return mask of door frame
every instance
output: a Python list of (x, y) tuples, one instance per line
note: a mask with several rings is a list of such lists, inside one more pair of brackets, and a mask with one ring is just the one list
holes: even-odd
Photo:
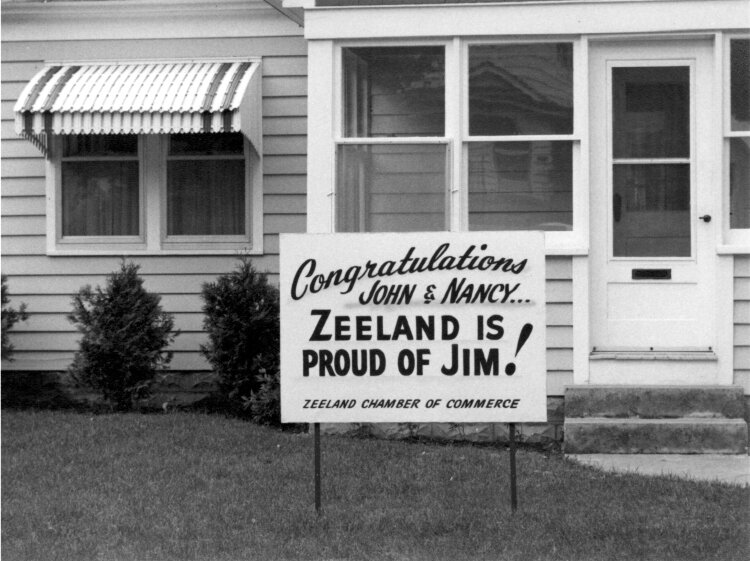
[[(718, 250), (722, 242), (721, 236), (725, 219), (722, 212), (722, 153), (723, 61), (723, 35), (719, 33), (669, 34), (629, 36), (622, 35), (600, 36), (582, 36), (582, 45), (587, 50), (585, 58), (588, 62), (591, 50), (617, 43), (636, 45), (640, 42), (675, 40), (683, 42), (711, 40), (711, 67), (708, 72), (711, 76), (712, 90), (709, 94), (712, 103), (708, 111), (705, 138), (695, 138), (696, 142), (709, 143), (703, 149), (708, 161), (701, 162), (700, 181), (710, 186), (709, 192), (703, 191), (703, 205), (708, 205), (712, 216), (716, 222), (709, 249), (713, 254), (714, 261), (713, 316), (713, 350), (717, 356), (715, 371), (710, 383), (730, 386), (733, 382), (733, 257), (720, 254)], [(573, 383), (577, 385), (601, 382), (591, 376), (591, 332), (594, 322), (592, 301), (594, 296), (591, 275), (591, 246), (588, 254), (572, 258), (573, 273), (574, 331)], [(591, 170), (591, 124), (589, 120), (591, 99), (596, 93), (592, 91), (590, 68), (586, 67), (586, 93), (589, 98), (586, 117), (587, 125), (583, 143), (587, 146), (583, 168), (584, 182), (588, 184)], [(588, 191), (588, 214), (587, 221), (591, 222), (589, 233), (594, 233), (594, 206), (590, 200), (593, 195), (593, 188)], [(696, 199), (697, 212), (704, 208), (700, 199)], [(668, 378), (663, 383), (673, 383)], [(634, 367), (638, 361), (631, 361)]]

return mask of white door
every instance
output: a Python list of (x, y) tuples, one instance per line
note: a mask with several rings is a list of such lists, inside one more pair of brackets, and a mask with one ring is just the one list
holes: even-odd
[[(591, 329), (592, 359), (651, 360), (652, 369), (675, 367), (678, 362), (693, 358), (711, 362), (715, 331), (712, 299), (715, 283), (715, 221), (711, 217), (719, 209), (719, 189), (711, 180), (711, 124), (705, 116), (713, 97), (711, 42), (697, 40), (643, 41), (593, 44), (590, 52), (591, 194)], [(602, 370), (602, 365), (591, 360), (592, 372)], [(627, 383), (627, 380), (610, 380), (614, 383)]]

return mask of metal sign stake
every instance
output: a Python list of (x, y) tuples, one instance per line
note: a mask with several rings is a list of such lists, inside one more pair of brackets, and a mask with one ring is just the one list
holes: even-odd
[(315, 509), (317, 514), (319, 515), (321, 510), (321, 463), (320, 440), (320, 423), (314, 423), (314, 470), (315, 492)]
[(514, 514), (517, 509), (517, 496), (516, 473), (516, 452), (515, 429), (515, 423), (509, 423), (509, 435), (510, 457), (510, 481), (511, 509)]

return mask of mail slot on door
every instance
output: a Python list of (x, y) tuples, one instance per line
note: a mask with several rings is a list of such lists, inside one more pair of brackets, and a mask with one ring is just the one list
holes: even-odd
[(671, 269), (632, 269), (632, 280), (651, 280), (655, 279), (662, 280), (668, 280), (672, 278)]

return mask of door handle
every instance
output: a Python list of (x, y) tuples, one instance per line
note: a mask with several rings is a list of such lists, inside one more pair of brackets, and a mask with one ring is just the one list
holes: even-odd
[(710, 215), (706, 214), (707, 215), (700, 216), (699, 219), (707, 223), (711, 222), (712, 218)]

